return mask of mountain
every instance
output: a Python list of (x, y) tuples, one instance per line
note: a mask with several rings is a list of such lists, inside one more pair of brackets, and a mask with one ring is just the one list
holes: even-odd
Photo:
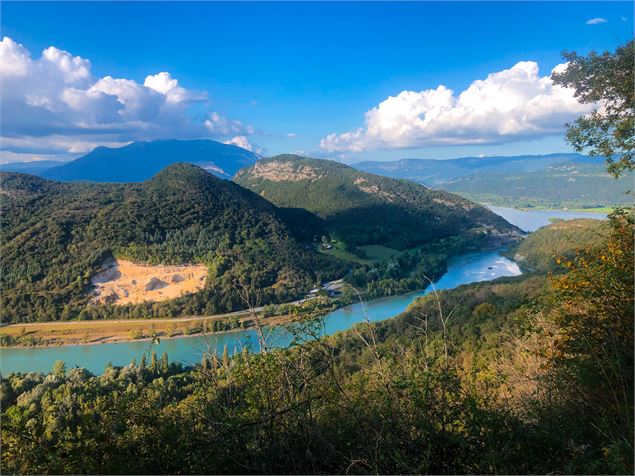
[(0, 164), (0, 171), (15, 172), (25, 173), (39, 175), (45, 171), (54, 167), (63, 165), (67, 162), (61, 161), (43, 160), (41, 161), (19, 162), (15, 162)]
[[(446, 160), (424, 159), (404, 159), (390, 162), (374, 161), (365, 161), (353, 164), (355, 168), (377, 174), (397, 178), (404, 178), (431, 186), (438, 186), (468, 176), (481, 172), (512, 173), (532, 172), (542, 170), (565, 163), (580, 162), (588, 158), (579, 154), (572, 153), (570, 154), (530, 155), (516, 156), (474, 157), (466, 157)], [(593, 160), (599, 164), (604, 162), (599, 160)]]
[(38, 175), (49, 179), (61, 181), (124, 182), (140, 182), (148, 179), (170, 164), (177, 163), (192, 163), (217, 176), (229, 179), (241, 168), (251, 165), (259, 159), (258, 155), (239, 147), (208, 140), (163, 140), (150, 142), (137, 142), (118, 148), (98, 147), (86, 155), (65, 164), (42, 171)]
[(537, 206), (552, 207), (586, 208), (627, 205), (633, 198), (625, 193), (632, 189), (632, 173), (617, 180), (607, 174), (604, 159), (600, 157), (590, 157), (573, 154), (532, 155), (501, 157), (469, 157), (446, 160), (418, 159), (405, 159), (393, 162), (361, 162), (353, 165), (358, 169), (395, 178), (412, 180), (425, 185), (459, 194), (472, 200), (503, 206), (533, 207)]
[(513, 235), (518, 230), (500, 217), (483, 207), (453, 194), (429, 189), (416, 183), (384, 177), (359, 171), (343, 164), (325, 160), (305, 158), (294, 155), (281, 155), (257, 163), (251, 167), (240, 171), (234, 179), (237, 183), (255, 192), (280, 207), (293, 207), (306, 209), (324, 219), (331, 235), (351, 246), (379, 244), (400, 250), (450, 236), (484, 236)]
[[(311, 287), (316, 280), (344, 272), (346, 268), (331, 258), (306, 249), (295, 237), (298, 226), (289, 218), (295, 216), (277, 208), (255, 194), (230, 181), (222, 180), (191, 164), (176, 164), (168, 167), (148, 181), (138, 184), (60, 183), (25, 174), (0, 172), (3, 187), (0, 202), (3, 212), (1, 227), (2, 280), (0, 285), (2, 322), (90, 318), (140, 317), (224, 312), (245, 306), (240, 294), (246, 289), (260, 289), (260, 303), (285, 301), (297, 296)], [(204, 265), (208, 271), (203, 289), (193, 294), (166, 301), (125, 306), (102, 306), (94, 304), (93, 278), (114, 259), (150, 265)], [(174, 275), (174, 282), (185, 278)]]

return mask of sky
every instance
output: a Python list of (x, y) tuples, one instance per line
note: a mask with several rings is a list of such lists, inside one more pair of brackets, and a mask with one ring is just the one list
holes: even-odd
[(563, 124), (591, 110), (593, 106), (579, 104), (570, 90), (553, 85), (549, 77), (554, 68), (561, 68), (563, 49), (585, 54), (592, 50), (610, 50), (634, 37), (632, 2), (488, 2), (325, 3), (101, 2), (1, 2), (0, 81), (0, 161), (67, 160), (82, 155), (98, 145), (119, 146), (138, 140), (208, 138), (238, 145), (267, 156), (290, 152), (353, 163), (363, 160), (533, 154), (572, 151), (563, 140)]

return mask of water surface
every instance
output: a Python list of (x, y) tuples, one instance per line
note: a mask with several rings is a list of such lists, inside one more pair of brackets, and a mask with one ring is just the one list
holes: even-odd
[(494, 206), (486, 206), (492, 211), (505, 219), (509, 222), (527, 232), (532, 232), (542, 227), (550, 224), (552, 219), (559, 219), (568, 220), (580, 218), (605, 219), (608, 215), (604, 213), (584, 212), (579, 212), (560, 210), (545, 210), (525, 211), (513, 208)]

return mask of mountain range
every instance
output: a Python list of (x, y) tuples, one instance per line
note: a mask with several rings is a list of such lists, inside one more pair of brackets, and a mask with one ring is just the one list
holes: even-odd
[(606, 172), (604, 158), (572, 154), (531, 155), (500, 157), (469, 157), (445, 160), (421, 159), (407, 159), (391, 162), (377, 162), (369, 161), (357, 163), (352, 166), (368, 172), (411, 180), (425, 185), (459, 194), (474, 201), (503, 206), (564, 208), (589, 208), (628, 205), (632, 200), (632, 196), (626, 193), (632, 189), (633, 174), (626, 174), (617, 181)]
[[(354, 168), (377, 175), (413, 181), (428, 187), (455, 193), (476, 202), (524, 208), (538, 207), (555, 208), (595, 208), (627, 205), (632, 202), (632, 194), (627, 193), (632, 189), (633, 173), (625, 174), (619, 181), (607, 174), (603, 158), (571, 153), (489, 157), (468, 157), (444, 160), (424, 159), (404, 159), (390, 162), (366, 161), (353, 164)], [(259, 155), (239, 147), (210, 140), (192, 140), (188, 141), (166, 140), (133, 143), (121, 148), (98, 147), (91, 152), (71, 162), (41, 161), (0, 164), (0, 170), (35, 174), (42, 177), (62, 181), (122, 182), (137, 182), (146, 180), (168, 165), (179, 162), (192, 163), (221, 178), (230, 179), (241, 169), (251, 166), (261, 159)]]
[[(415, 183), (367, 174), (335, 162), (291, 156), (284, 156), (257, 162), (239, 173), (235, 182), (221, 179), (192, 164), (172, 164), (142, 183), (59, 182), (21, 173), (1, 172), (2, 243), (1, 322), (23, 322), (32, 320), (85, 319), (188, 315), (227, 312), (244, 307), (242, 290), (257, 290), (259, 303), (285, 302), (301, 296), (317, 282), (346, 275), (357, 260), (321, 253), (316, 244), (323, 234), (342, 241), (353, 250), (360, 245), (385, 245), (393, 251), (418, 246), (433, 246), (416, 252), (436, 254), (427, 271), (431, 276), (443, 270), (447, 259), (454, 254), (496, 242), (513, 240), (521, 234), (518, 229), (482, 206), (446, 192), (431, 190)], [(109, 299), (95, 303), (93, 281), (115, 259), (149, 266), (202, 265), (209, 271), (202, 290), (159, 302), (130, 301), (115, 306)], [(403, 262), (403, 273), (409, 273), (414, 263)], [(421, 282), (410, 281), (408, 286), (423, 286)]]

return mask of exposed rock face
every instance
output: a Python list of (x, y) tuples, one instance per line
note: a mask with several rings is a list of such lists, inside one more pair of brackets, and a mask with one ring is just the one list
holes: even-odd
[(380, 189), (377, 185), (369, 184), (367, 180), (362, 177), (358, 177), (360, 178), (355, 179), (354, 183), (358, 188), (360, 190), (365, 193), (376, 196), (391, 203), (393, 203), (396, 197), (393, 195)]
[(137, 264), (124, 260), (117, 260), (104, 263), (104, 269), (90, 280), (95, 287), (93, 302), (98, 303), (119, 305), (140, 303), (146, 301), (154, 302), (167, 300), (198, 291), (204, 287), (208, 271), (207, 267), (202, 265), (154, 266)]
[(296, 167), (292, 161), (270, 161), (268, 162), (260, 162), (256, 163), (250, 173), (253, 178), (262, 178), (270, 181), (277, 182), (289, 181), (294, 182), (304, 180), (317, 180), (323, 177), (310, 165), (301, 165)]

